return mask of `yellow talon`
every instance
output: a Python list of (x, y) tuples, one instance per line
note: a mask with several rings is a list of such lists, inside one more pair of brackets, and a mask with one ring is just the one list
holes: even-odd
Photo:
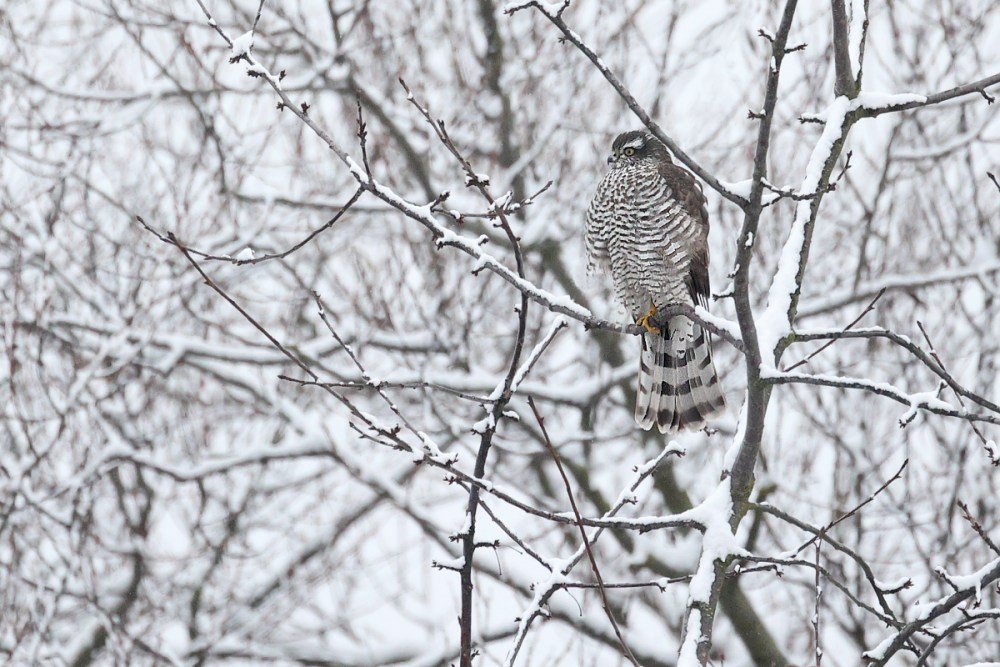
[(652, 324), (650, 323), (650, 319), (656, 315), (657, 310), (655, 305), (652, 305), (647, 313), (636, 320), (636, 324), (645, 328), (650, 333), (660, 333), (660, 329)]

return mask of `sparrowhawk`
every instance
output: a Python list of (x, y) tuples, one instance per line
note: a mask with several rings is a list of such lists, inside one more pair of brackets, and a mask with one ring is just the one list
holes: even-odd
[(590, 267), (610, 274), (616, 296), (635, 321), (647, 330), (643, 333), (635, 420), (647, 430), (655, 423), (661, 432), (701, 428), (705, 422), (725, 409), (724, 396), (713, 364), (709, 337), (702, 327), (681, 315), (657, 318), (658, 311), (675, 304), (706, 305), (710, 292), (708, 268), (708, 213), (702, 188), (689, 171), (673, 163), (665, 146), (647, 131), (629, 131), (615, 138), (608, 162), (612, 166), (599, 185), (587, 212), (586, 243)]

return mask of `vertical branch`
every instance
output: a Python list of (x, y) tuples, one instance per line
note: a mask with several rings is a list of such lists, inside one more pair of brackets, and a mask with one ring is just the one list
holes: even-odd
[[(746, 403), (737, 437), (730, 451), (735, 451), (727, 483), (731, 501), (728, 520), (734, 532), (745, 513), (745, 502), (749, 497), (754, 484), (754, 471), (763, 435), (765, 416), (770, 395), (770, 387), (760, 379), (761, 352), (750, 296), (749, 268), (753, 258), (753, 240), (756, 236), (762, 210), (763, 180), (765, 176), (771, 129), (777, 97), (782, 61), (787, 52), (786, 47), (798, 0), (787, 0), (777, 32), (774, 36), (761, 33), (771, 43), (771, 62), (766, 83), (765, 96), (755, 152), (753, 178), (750, 197), (744, 208), (744, 219), (737, 247), (736, 267), (734, 273), (734, 300), (741, 332), (745, 343), (745, 365), (747, 377)], [(710, 580), (707, 600), (690, 596), (685, 613), (685, 626), (681, 653), (686, 645), (694, 643), (697, 661), (702, 665), (708, 664), (716, 611), (725, 581), (726, 562), (717, 559), (712, 564), (704, 563)]]
[[(473, 585), (472, 580), (474, 555), (477, 547), (475, 540), (477, 510), (479, 506), (480, 489), (479, 485), (470, 485), (469, 495), (466, 511), (468, 528), (462, 536), (463, 545), (463, 562), (460, 570), (461, 590), (460, 640), (461, 648), (461, 667), (471, 667), (474, 653), (472, 646), (472, 599)], [(512, 396), (512, 387), (519, 364), (525, 337), (529, 301), (527, 295), (521, 291), (518, 310), (517, 331), (510, 363), (500, 396), (493, 404), (487, 426), (481, 436), (473, 473), (476, 478), (482, 478), (485, 474), (487, 459), (497, 427)], [(518, 276), (524, 277), (523, 261), (517, 239), (504, 219), (503, 226), (514, 248), (517, 259)]]
[(815, 546), (815, 557), (814, 582), (815, 602), (814, 613), (812, 621), (814, 637), (814, 645), (815, 667), (820, 667), (823, 655), (821, 643), (821, 639), (820, 616), (822, 591), (820, 575), (821, 575), (821, 552), (822, 540), (817, 540)]
[[(860, 9), (864, 13), (863, 17), (852, 16), (852, 24), (858, 27), (851, 30), (857, 29), (859, 33), (857, 37), (857, 49), (856, 56), (857, 60), (856, 73), (854, 84), (857, 91), (861, 90), (862, 79), (864, 68), (865, 50), (869, 25), (868, 13), (869, 5), (869, 0), (864, 0)], [(857, 5), (854, 5), (853, 9), (858, 10)]]
[(262, 15), (263, 10), (266, 0), (260, 0), (256, 14), (251, 28), (251, 32), (255, 33), (260, 20)]
[[(515, 235), (504, 210), (490, 193), (488, 181), (479, 176), (451, 139), (443, 121), (432, 118), (428, 109), (417, 101), (404, 81), (400, 80), (408, 99), (432, 127), (441, 142), (459, 163), (465, 173), (468, 186), (474, 188), (496, 213), (496, 225), (502, 230), (510, 244), (514, 256), (517, 275), (522, 280), (526, 278), (524, 258), (519, 238)], [(462, 535), (462, 565), (459, 570), (461, 583), (460, 646), (460, 667), (471, 667), (475, 653), (472, 644), (472, 601), (473, 585), (472, 580), (474, 555), (478, 545), (475, 539), (477, 514), (481, 488), (477, 485), (470, 485), (468, 501), (466, 506), (467, 528)], [(503, 413), (516, 388), (516, 381), (525, 339), (529, 298), (522, 290), (517, 309), (517, 331), (507, 373), (501, 387), (497, 387), (497, 395), (481, 435), (473, 473), (476, 478), (484, 477), (488, 456), (496, 430), (503, 417)]]
[(844, 0), (831, 0), (833, 36), (833, 46), (835, 70), (835, 82), (834, 91), (837, 96), (856, 97), (858, 90), (855, 80), (850, 59), (848, 19)]
[(747, 399), (748, 406), (743, 440), (736, 460), (732, 468), (734, 493), (748, 497), (752, 484), (753, 470), (761, 437), (769, 390), (759, 382), (760, 348), (750, 295), (750, 268), (753, 258), (754, 241), (756, 237), (763, 208), (762, 200), (771, 132), (783, 59), (788, 52), (786, 46), (798, 0), (787, 0), (775, 37), (768, 37), (771, 44), (772, 64), (769, 69), (755, 152), (752, 187), (737, 245), (736, 265), (734, 272), (734, 300), (737, 316), (745, 346), (748, 394)]
[(752, 188), (737, 246), (736, 266), (734, 273), (734, 299), (738, 320), (745, 345), (748, 394), (743, 441), (731, 471), (733, 475), (732, 490), (744, 500), (748, 497), (753, 483), (753, 471), (763, 430), (764, 415), (770, 391), (759, 382), (760, 349), (750, 295), (750, 267), (753, 257), (753, 240), (756, 236), (762, 211), (763, 180), (765, 176), (771, 131), (783, 58), (787, 54), (786, 46), (798, 0), (787, 0), (777, 33), (770, 39), (773, 64), (769, 70), (763, 110), (755, 152)]

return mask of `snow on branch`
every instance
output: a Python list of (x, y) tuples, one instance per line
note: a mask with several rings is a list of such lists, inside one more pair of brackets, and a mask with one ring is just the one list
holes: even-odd
[(873, 381), (867, 379), (842, 376), (788, 372), (782, 372), (772, 368), (762, 367), (761, 378), (772, 384), (803, 384), (861, 390), (887, 397), (908, 407), (907, 411), (898, 419), (900, 426), (904, 427), (909, 424), (920, 410), (966, 420), (972, 422), (983, 422), (1000, 425), (1000, 415), (977, 413), (956, 409), (950, 404), (938, 398), (936, 391), (908, 393), (888, 383)]
[[(948, 576), (947, 580), (954, 589), (954, 592), (933, 602), (922, 604), (914, 608), (915, 616), (897, 632), (887, 637), (875, 647), (865, 652), (863, 656), (871, 667), (882, 667), (888, 663), (890, 659), (906, 645), (912, 635), (924, 630), (933, 621), (957, 609), (961, 603), (971, 599), (975, 602), (979, 602), (982, 591), (1000, 579), (1000, 558), (997, 558), (970, 575), (956, 576)], [(963, 610), (966, 614), (971, 612)]]
[(784, 338), (790, 334), (792, 322), (796, 316), (802, 280), (808, 260), (813, 230), (822, 197), (820, 192), (828, 182), (849, 130), (858, 119), (935, 103), (982, 89), (986, 86), (1000, 83), (1000, 73), (984, 80), (935, 95), (929, 96), (907, 93), (885, 93), (861, 91), (853, 99), (842, 94), (835, 97), (826, 110), (823, 131), (812, 151), (798, 192), (820, 195), (797, 203), (791, 230), (783, 246), (776, 270), (768, 292), (767, 306), (758, 319), (762, 352), (767, 365), (776, 366), (773, 358)]
[(678, 667), (694, 667), (704, 663), (711, 645), (710, 634), (706, 632), (706, 625), (711, 626), (715, 611), (715, 584), (720, 572), (732, 557), (748, 555), (737, 539), (731, 526), (733, 511), (732, 492), (728, 478), (720, 483), (702, 503), (686, 513), (704, 526), (701, 550), (697, 567), (689, 586), (685, 627), (678, 658)]
[[(537, 618), (546, 616), (545, 608), (555, 592), (570, 585), (567, 577), (605, 530), (601, 527), (590, 536), (583, 535), (582, 543), (568, 559), (546, 558), (542, 557), (543, 563), (550, 573), (548, 578), (533, 584), (534, 593), (530, 604), (520, 615), (518, 621), (518, 629), (511, 647), (504, 662), (505, 667), (513, 667), (526, 637), (533, 623)], [(682, 456), (685, 452), (670, 441), (657, 456), (636, 468), (634, 475), (608, 511), (602, 516), (602, 520), (610, 520), (627, 504), (635, 502), (635, 493), (644, 480), (657, 470), (669, 456)], [(576, 515), (577, 522), (582, 526), (584, 522)]]

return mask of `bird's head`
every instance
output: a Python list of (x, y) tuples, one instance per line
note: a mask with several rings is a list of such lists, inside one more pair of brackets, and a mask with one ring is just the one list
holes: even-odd
[(646, 130), (633, 130), (618, 135), (612, 145), (612, 151), (606, 161), (614, 167), (624, 166), (646, 159), (663, 159), (670, 160), (669, 155), (662, 143)]

